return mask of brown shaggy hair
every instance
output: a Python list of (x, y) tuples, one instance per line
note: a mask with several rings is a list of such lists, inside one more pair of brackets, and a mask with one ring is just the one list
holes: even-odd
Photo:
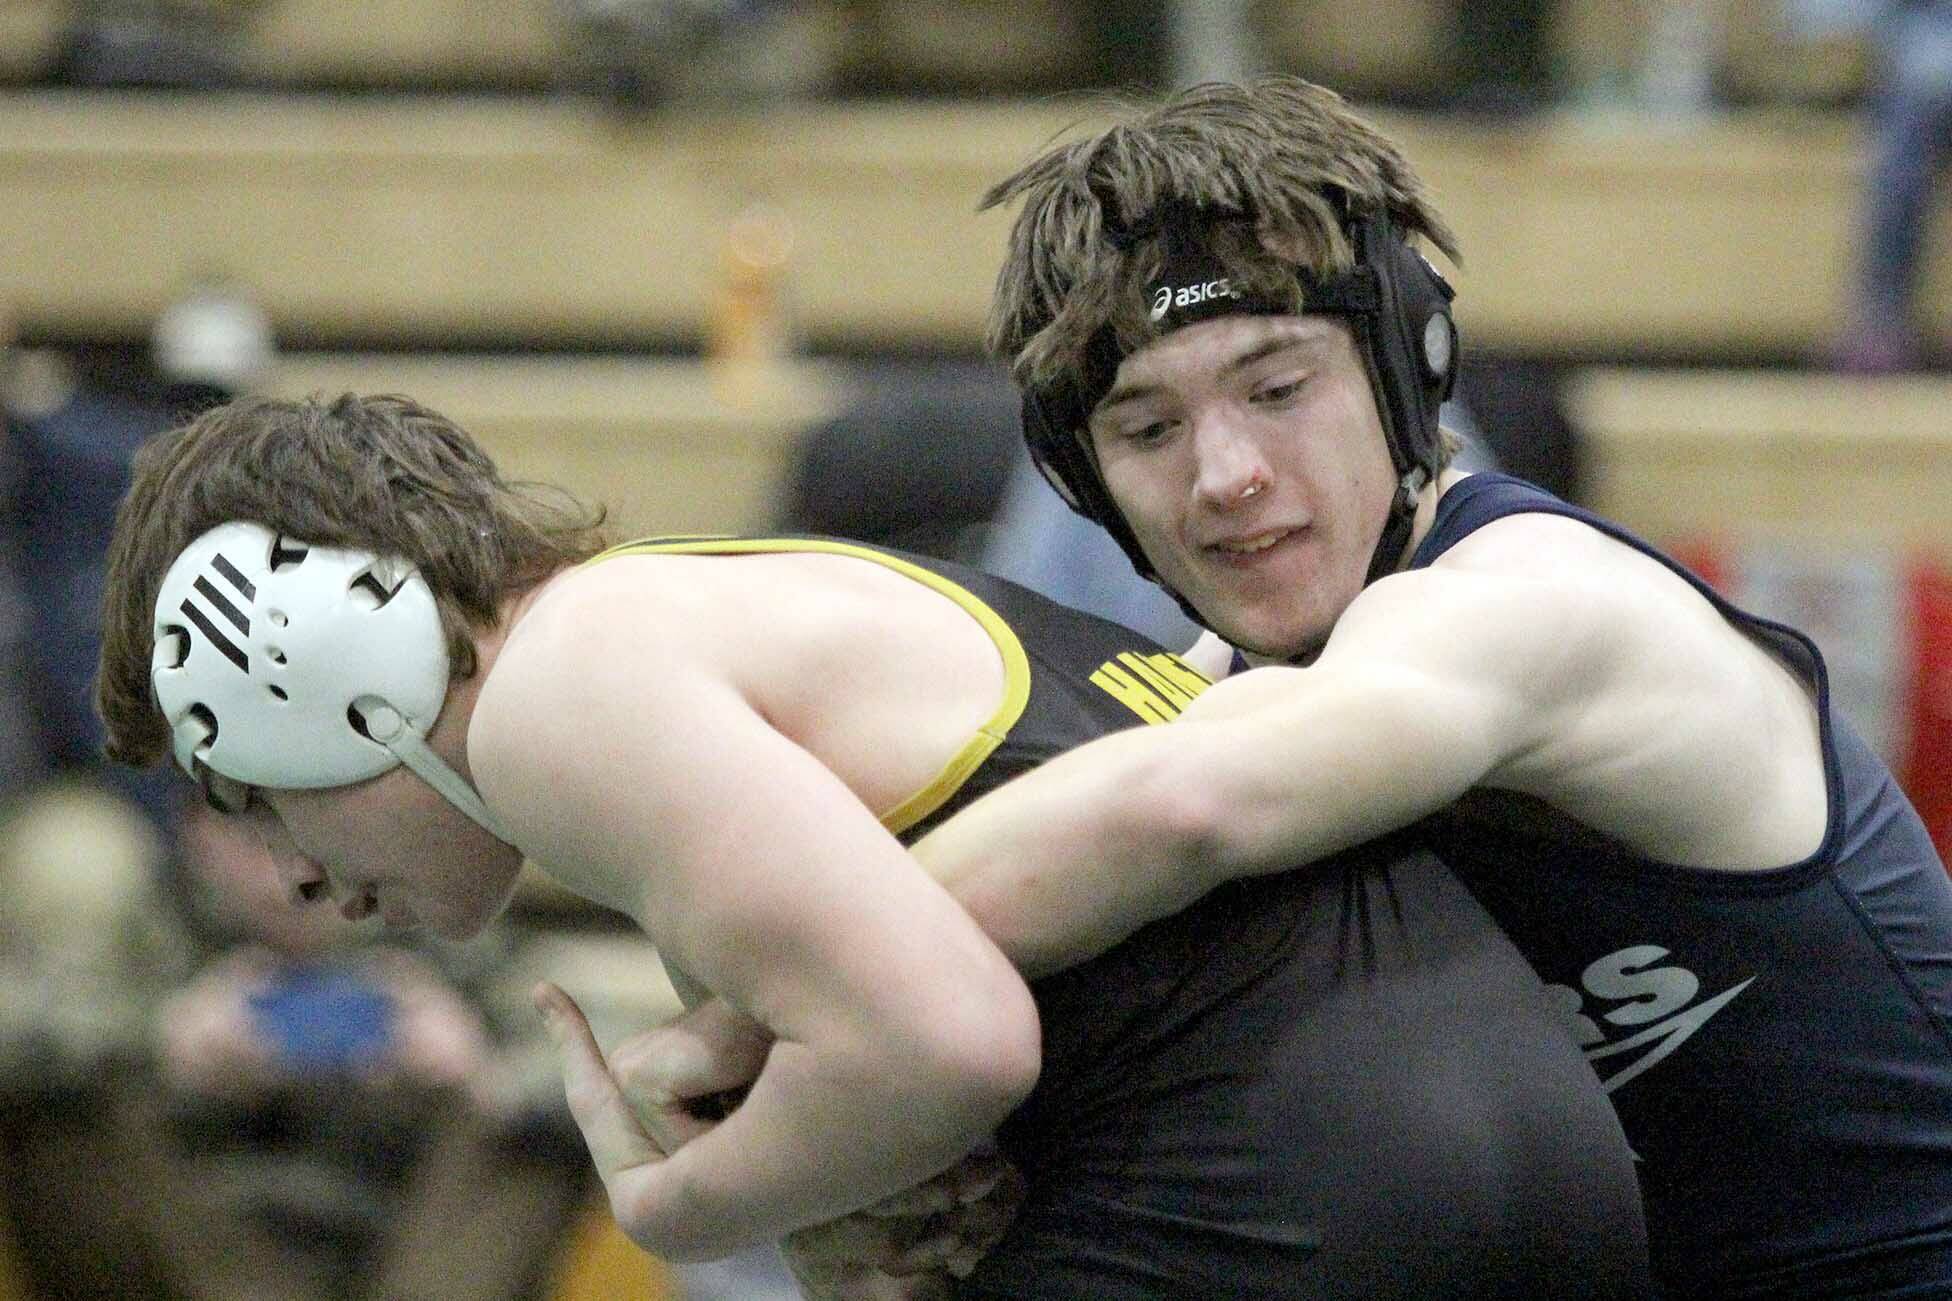
[(1150, 225), (1169, 203), (1246, 219), (1217, 221), (1208, 226), (1208, 244), (1237, 287), (1255, 297), (1305, 310), (1295, 266), (1322, 278), (1350, 268), (1354, 256), (1344, 228), (1345, 211), (1387, 211), (1399, 231), (1422, 236), (1457, 263), (1457, 243), (1400, 151), (1328, 89), (1291, 77), (1269, 77), (1244, 85), (1213, 83), (1188, 89), (1151, 108), (1127, 104), (1123, 119), (1089, 137), (1052, 147), (984, 195), (982, 210), (1023, 199), (992, 301), (987, 341), (991, 354), (1011, 365), (1020, 386), (1042, 389), (1075, 381), (1083, 369), (1088, 342), (1109, 323), (1124, 354), (1157, 337), (1147, 312), (1146, 289), (1164, 263), (1164, 236)]
[(150, 682), (154, 606), (163, 576), (187, 545), (221, 523), (250, 520), (304, 542), (400, 557), (419, 567), (438, 603), (454, 678), (470, 677), (477, 666), (472, 632), (497, 623), (503, 602), (603, 548), (602, 515), (555, 488), (505, 481), (473, 439), (454, 423), (406, 397), (344, 395), (332, 401), (249, 399), (218, 407), (146, 442), (135, 458), (132, 484), (121, 506), (109, 547), (96, 704), (107, 727), (109, 756), (137, 766), (152, 763), (168, 749), (169, 729), (154, 700)]

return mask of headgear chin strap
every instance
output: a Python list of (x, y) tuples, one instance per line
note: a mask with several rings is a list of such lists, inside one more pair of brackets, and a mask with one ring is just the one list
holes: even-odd
[(226, 785), (309, 790), (354, 784), (405, 763), (462, 812), (500, 839), (508, 839), (471, 786), (428, 748), (424, 738), (445, 702), (450, 671), (438, 609), (424, 578), (408, 564), (359, 551), (315, 546), (281, 536), (260, 524), (238, 521), (217, 526), (185, 547), (163, 578), (156, 602), (151, 680), (160, 707), (172, 730), (175, 760), (210, 793)]
[[(1347, 317), (1367, 371), (1398, 482), (1364, 584), (1395, 571), (1403, 561), (1419, 495), (1436, 474), (1442, 459), (1437, 413), (1454, 388), (1458, 336), (1449, 307), (1455, 292), (1436, 269), (1397, 232), (1385, 211), (1351, 217), (1348, 227), (1356, 258), (1349, 272), (1321, 281), (1297, 267), (1306, 312)], [(1112, 385), (1124, 355), (1109, 324), (1089, 340), (1080, 373), (1072, 384), (1045, 390), (1024, 390), (1023, 429), (1032, 460), (1068, 505), (1108, 530), (1143, 577), (1159, 579), (1105, 486), (1089, 447), (1088, 418)], [(1149, 291), (1149, 315), (1163, 332), (1228, 314), (1285, 314), (1290, 304), (1249, 296), (1232, 284), (1206, 237), (1218, 222), (1250, 222), (1248, 215), (1172, 202), (1138, 223), (1107, 223), (1107, 238), (1127, 249), (1150, 235), (1161, 234), (1166, 254), (1159, 279)], [(1191, 618), (1203, 621), (1178, 593), (1172, 593)]]
[(366, 731), (411, 770), (453, 805), (498, 839), (507, 841), (508, 837), (474, 789), (451, 767), (441, 760), (403, 716), (389, 706), (377, 701), (362, 712)]

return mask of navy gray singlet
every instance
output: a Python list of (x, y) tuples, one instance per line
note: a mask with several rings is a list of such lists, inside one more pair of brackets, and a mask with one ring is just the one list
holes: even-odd
[(1828, 801), (1828, 830), (1812, 857), (1774, 870), (1736, 874), (1655, 863), (1526, 797), (1483, 790), (1418, 826), (1549, 983), (1613, 1101), (1638, 1159), (1655, 1273), (1669, 1295), (1693, 1297), (1952, 1296), (1952, 887), (1924, 828), (1885, 766), (1830, 705), (1821, 655), (1800, 633), (1740, 612), (1643, 541), (1522, 481), (1486, 473), (1451, 487), (1412, 563), (1422, 567), (1490, 521), (1524, 511), (1571, 516), (1669, 565), (1810, 683), (1820, 707)]

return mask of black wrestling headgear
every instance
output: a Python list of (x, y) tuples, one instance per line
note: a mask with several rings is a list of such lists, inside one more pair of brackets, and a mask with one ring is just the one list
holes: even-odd
[[(1366, 367), (1399, 484), (1364, 583), (1394, 571), (1401, 564), (1419, 493), (1441, 466), (1438, 410), (1454, 387), (1458, 337), (1449, 306), (1455, 292), (1424, 256), (1407, 244), (1383, 211), (1352, 216), (1346, 225), (1356, 257), (1349, 271), (1322, 281), (1297, 267), (1306, 312), (1347, 316)], [(1123, 356), (1109, 323), (1091, 338), (1080, 373), (1070, 385), (1023, 393), (1023, 426), (1032, 459), (1069, 506), (1107, 529), (1145, 578), (1158, 579), (1104, 485), (1084, 431), (1090, 413), (1110, 389)], [(1163, 331), (1232, 313), (1281, 314), (1293, 309), (1287, 304), (1239, 294), (1206, 243), (1206, 234), (1217, 222), (1248, 222), (1247, 215), (1169, 204), (1143, 222), (1117, 223), (1106, 210), (1107, 236), (1125, 248), (1155, 233), (1163, 235), (1166, 254), (1159, 278), (1149, 292), (1150, 315)]]

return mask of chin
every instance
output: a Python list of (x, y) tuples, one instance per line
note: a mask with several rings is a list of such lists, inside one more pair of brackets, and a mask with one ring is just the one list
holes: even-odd
[(1230, 645), (1244, 652), (1272, 659), (1285, 660), (1302, 656), (1312, 657), (1326, 640), (1326, 635), (1318, 636), (1301, 635), (1273, 621), (1256, 619), (1252, 610), (1217, 612), (1211, 617), (1196, 603), (1194, 608), (1201, 613), (1201, 624), (1219, 635)]

